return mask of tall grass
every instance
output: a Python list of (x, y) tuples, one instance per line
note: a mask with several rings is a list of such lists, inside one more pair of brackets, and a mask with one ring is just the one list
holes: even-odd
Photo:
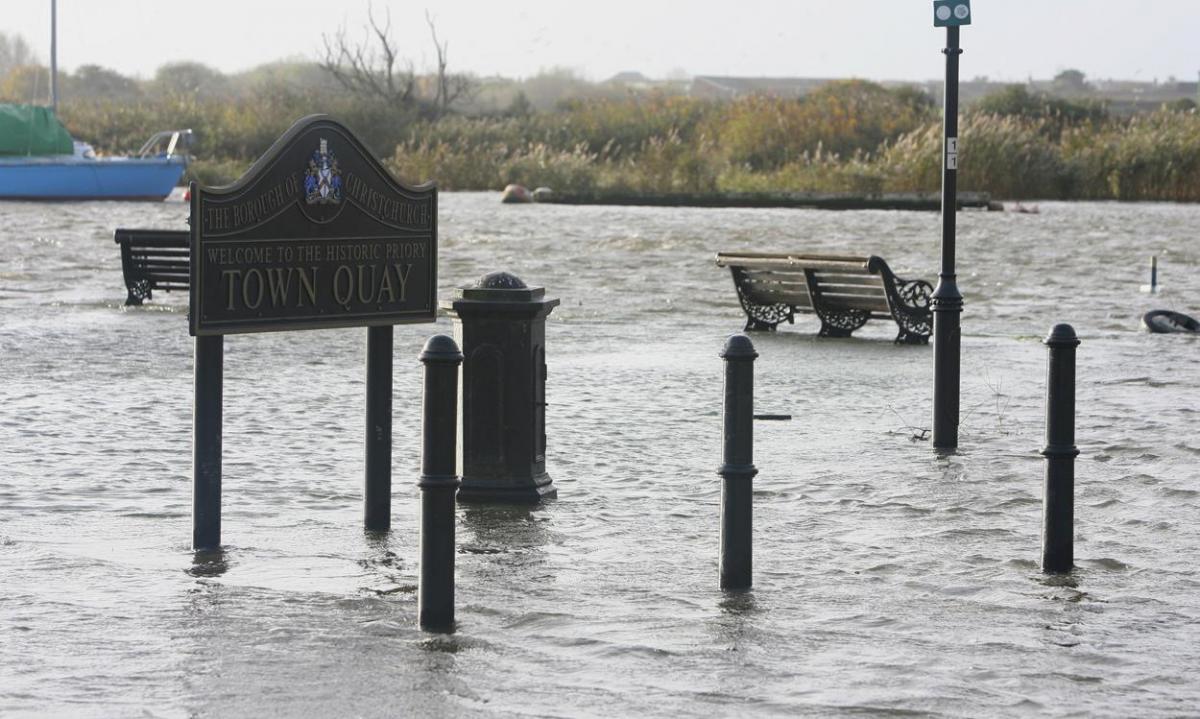
[(1193, 110), (1186, 112), (1163, 110), (1147, 116), (1136, 117), (1123, 126), (1109, 126), (1097, 132), (1070, 132), (1065, 135), (1062, 146), (1063, 158), (1072, 170), (1074, 184), (1072, 196), (1089, 199), (1156, 200), (1200, 202), (1200, 116)]
[[(842, 192), (937, 191), (941, 178), (941, 118), (928, 97), (910, 89), (896, 90), (861, 81), (832, 83), (801, 99), (751, 97), (722, 103), (679, 96), (657, 95), (598, 98), (560, 103), (553, 111), (423, 120), (379, 103), (357, 101), (331, 90), (284, 83), (262, 83), (257, 90), (214, 100), (189, 92), (148, 93), (122, 101), (99, 99), (67, 101), (60, 112), (72, 134), (108, 153), (131, 152), (156, 130), (190, 126), (197, 134), (191, 175), (211, 185), (232, 181), (298, 118), (320, 109), (346, 122), (401, 177), (412, 182), (435, 180), (443, 189), (492, 190), (512, 182), (567, 191), (617, 190), (643, 192), (829, 191)], [(1111, 118), (1097, 107), (1075, 108), (1069, 103), (1011, 94), (966, 110), (960, 122), (959, 189), (990, 192), (996, 198), (1039, 198), (1200, 201), (1200, 118), (1195, 111), (1166, 109), (1131, 119)]]
[(899, 93), (865, 81), (855, 80), (829, 83), (801, 99), (752, 97), (729, 103), (715, 120), (710, 132), (720, 138), (721, 147), (728, 161), (753, 171), (776, 170), (813, 153), (827, 152), (845, 156), (858, 152), (873, 152), (882, 144), (923, 125), (932, 117), (932, 105), (916, 100), (908, 93)]
[(125, 154), (136, 151), (151, 135), (160, 130), (188, 128), (194, 130), (194, 141), (190, 151), (198, 160), (188, 173), (204, 182), (223, 184), (233, 180), (297, 120), (319, 108), (343, 121), (370, 147), (383, 156), (403, 140), (408, 124), (405, 117), (378, 103), (355, 102), (346, 97), (291, 90), (283, 88), (249, 97), (226, 98), (220, 101), (206, 100), (192, 94), (175, 93), (129, 101), (100, 99), (67, 101), (59, 106), (60, 117), (76, 139), (90, 143), (102, 154)]
[[(1043, 131), (1046, 121), (1010, 116), (971, 114), (959, 124), (959, 162), (958, 179), (960, 188), (987, 191), (999, 197), (1014, 199), (1067, 197), (1072, 180), (1060, 148), (1047, 139)], [(932, 123), (904, 136), (884, 149), (879, 160), (887, 189), (895, 191), (932, 191), (940, 188), (942, 131), (940, 124)]]

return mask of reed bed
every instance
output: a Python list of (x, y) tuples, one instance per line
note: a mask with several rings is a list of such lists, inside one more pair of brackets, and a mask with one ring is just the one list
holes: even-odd
[[(398, 176), (413, 183), (434, 179), (443, 189), (496, 190), (509, 183), (571, 191), (720, 192), (780, 190), (844, 192), (936, 191), (940, 185), (941, 114), (928, 97), (912, 89), (892, 89), (862, 81), (833, 82), (799, 100), (757, 97), (722, 102), (667, 95), (642, 95), (561, 102), (554, 111), (421, 119), (377, 103), (357, 101), (336, 93), (266, 86), (259, 92), (219, 100), (183, 94), (143, 97), (135, 101), (90, 100), (64, 103), (61, 113), (71, 132), (104, 152), (129, 152), (157, 129), (191, 126), (197, 134), (191, 176), (211, 185), (234, 179), (295, 120), (318, 106), (345, 122), (379, 153)], [(960, 190), (989, 192), (997, 199), (1090, 199), (1200, 202), (1200, 118), (1193, 109), (1166, 109), (1128, 119), (1113, 118), (1094, 106), (1075, 108), (1065, 101), (1032, 100), (1012, 94), (966, 108), (960, 121)]]

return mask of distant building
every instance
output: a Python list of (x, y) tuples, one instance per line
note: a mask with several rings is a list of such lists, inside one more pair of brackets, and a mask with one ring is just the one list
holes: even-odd
[(649, 78), (639, 72), (633, 71), (626, 71), (617, 74), (599, 83), (602, 86), (638, 93), (649, 92), (660, 92), (670, 94), (685, 94), (687, 86), (686, 80), (673, 79), (657, 80)]
[[(1173, 78), (1165, 82), (1145, 82), (1114, 80), (1085, 80), (1082, 74), (1062, 73), (1058, 79), (1004, 82), (982, 77), (960, 81), (959, 100), (964, 106), (1013, 85), (1022, 85), (1030, 92), (1074, 100), (1093, 100), (1105, 103), (1111, 112), (1118, 115), (1128, 115), (1156, 110), (1165, 104), (1187, 98), (1200, 104), (1200, 82), (1179, 81)], [(693, 77), (686, 91), (692, 97), (714, 100), (730, 100), (755, 95), (785, 98), (803, 97), (824, 85), (844, 78), (747, 77), (700, 75)], [(604, 82), (641, 90), (670, 87), (673, 91), (678, 90), (678, 84), (650, 79), (638, 72), (622, 72)], [(942, 79), (921, 82), (884, 80), (875, 82), (890, 88), (908, 86), (923, 90), (941, 104), (944, 87)]]
[(629, 85), (644, 84), (650, 84), (653, 82), (640, 72), (632, 71), (625, 71), (617, 74), (605, 81), (606, 83), (615, 84), (625, 84)]
[[(829, 83), (848, 78), (785, 78), (706, 76), (696, 76), (692, 82), (690, 93), (693, 97), (726, 100), (753, 95), (765, 95), (773, 97), (790, 98), (802, 97)], [(975, 81), (964, 81), (960, 83), (960, 97), (964, 103), (1004, 87), (1005, 83), (990, 83), (985, 80)], [(889, 88), (912, 87), (922, 90), (941, 101), (942, 83), (937, 81), (920, 82), (892, 80), (872, 81)]]
[(621, 72), (602, 82), (603, 85), (620, 86), (628, 89), (637, 90), (649, 90), (661, 87), (665, 84), (665, 82), (652, 80), (639, 72), (633, 71)]
[(694, 97), (706, 99), (728, 100), (751, 95), (763, 95), (786, 98), (802, 97), (823, 85), (834, 80), (833, 78), (780, 78), (758, 77), (702, 76), (695, 76), (692, 80), (689, 94)]
[(1095, 89), (1087, 96), (1105, 101), (1108, 105), (1110, 111), (1117, 114), (1127, 115), (1159, 109), (1164, 104), (1171, 103), (1184, 99), (1200, 102), (1200, 82), (1182, 82), (1172, 79), (1167, 82), (1153, 83), (1107, 80), (1098, 80), (1090, 82)]

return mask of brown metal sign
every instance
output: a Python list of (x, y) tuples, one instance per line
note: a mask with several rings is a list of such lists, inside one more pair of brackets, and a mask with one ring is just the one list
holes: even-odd
[(296, 123), (233, 185), (218, 189), (191, 184), (191, 259), (190, 334), (213, 335), (271, 331), (430, 322), (435, 321), (437, 274), (436, 188), (431, 184), (411, 188), (398, 183), (344, 126), (324, 116), (311, 116)]

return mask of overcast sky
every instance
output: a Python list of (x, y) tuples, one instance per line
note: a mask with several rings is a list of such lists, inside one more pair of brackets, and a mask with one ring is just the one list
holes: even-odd
[[(736, 0), (732, 2), (645, 0), (610, 0), (588, 3), (565, 0), (441, 0), (422, 2), (373, 0), (377, 17), (390, 12), (396, 40), (419, 69), (430, 66), (433, 53), (424, 19), (425, 7), (433, 14), (440, 37), (449, 41), (450, 70), (524, 78), (551, 67), (568, 67), (596, 81), (630, 69), (657, 78), (683, 74), (837, 77), (925, 80), (941, 77), (943, 30), (932, 27), (932, 0)], [(97, 64), (146, 78), (167, 61), (196, 60), (230, 73), (286, 57), (316, 58), (323, 35), (345, 25), (355, 35), (362, 33), (368, 0), (58, 0), (59, 64), (70, 71), (83, 64)], [(1050, 77), (1063, 69), (1076, 68), (1095, 78), (1196, 80), (1200, 67), (1200, 0), (972, 0), (973, 25), (963, 30), (962, 76), (1010, 80)], [(50, 0), (0, 0), (0, 31), (23, 34), (45, 61), (49, 54)]]

